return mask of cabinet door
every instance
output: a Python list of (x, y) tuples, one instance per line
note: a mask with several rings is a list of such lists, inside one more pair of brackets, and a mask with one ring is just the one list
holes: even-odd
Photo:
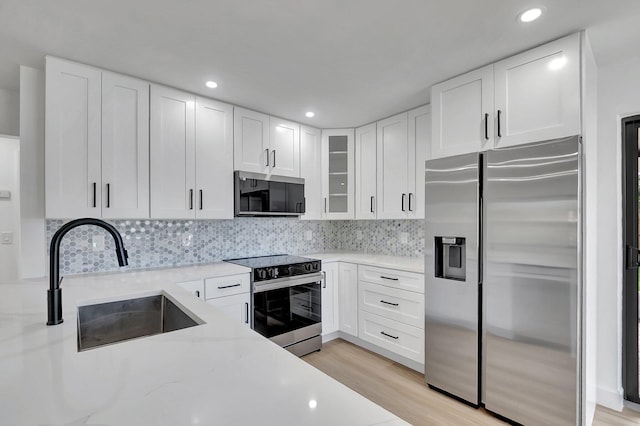
[(191, 281), (179, 282), (175, 283), (201, 300), (205, 300), (204, 281), (202, 280), (195, 280)]
[(149, 83), (144, 81), (104, 71), (102, 77), (102, 218), (149, 218)]
[(355, 193), (356, 197), (355, 208), (356, 219), (376, 219), (376, 169), (377, 165), (376, 160), (376, 122), (372, 124), (356, 129), (355, 134), (355, 170), (356, 182)]
[(580, 133), (580, 34), (574, 34), (496, 63), (494, 67), (495, 73), (495, 110), (500, 113), (495, 147), (509, 146), (576, 135)]
[(354, 134), (353, 129), (323, 129), (322, 137), (323, 209), (323, 219), (354, 219)]
[(377, 219), (399, 219), (406, 218), (409, 211), (409, 191), (407, 167), (409, 163), (409, 155), (407, 139), (407, 112), (378, 122), (377, 129), (377, 160), (378, 166), (377, 183), (378, 188)]
[(151, 218), (177, 219), (195, 218), (195, 96), (174, 89), (153, 85), (151, 91), (150, 154), (151, 200)]
[(195, 168), (196, 208), (196, 218), (203, 219), (232, 219), (234, 214), (233, 197), (233, 107), (230, 105), (199, 97), (196, 100), (196, 109)]
[(425, 178), (425, 162), (428, 158), (428, 153), (430, 149), (431, 131), (431, 106), (427, 105), (408, 112), (408, 148), (409, 154), (407, 168), (408, 172), (408, 179), (409, 203), (408, 207), (409, 213), (407, 217), (417, 219), (424, 219), (424, 214), (425, 200), (424, 196)]
[(234, 110), (234, 170), (238, 170), (265, 174), (269, 173), (270, 168), (269, 133), (269, 116), (264, 114), (236, 107)]
[(101, 70), (55, 58), (46, 57), (46, 73), (45, 164), (46, 217), (51, 218), (101, 217)]
[(339, 307), (338, 292), (339, 278), (339, 268), (338, 263), (323, 263), (322, 267), (324, 275), (324, 281), (322, 289), (322, 297), (321, 301), (322, 305), (322, 334), (325, 335), (339, 330), (339, 317), (338, 313)]
[(339, 329), (343, 332), (354, 336), (358, 336), (358, 293), (357, 264), (352, 264), (339, 262), (339, 284), (338, 289), (339, 295), (338, 299), (339, 313)]
[(294, 177), (300, 177), (300, 125), (296, 123), (280, 119), (274, 117), (270, 117), (270, 136), (269, 140), (270, 148), (270, 173), (276, 175)]
[(494, 103), (493, 72), (493, 64), (433, 86), (431, 91), (432, 123), (431, 158), (438, 158), (465, 153), (476, 152), (493, 147), (493, 107)]
[(219, 309), (223, 313), (229, 317), (249, 327), (250, 325), (250, 293), (244, 293), (240, 294), (212, 299), (208, 299), (207, 303)]
[(300, 137), (301, 177), (305, 179), (305, 214), (301, 216), (301, 219), (314, 220), (319, 220), (322, 216), (322, 189), (321, 156), (321, 135), (320, 130), (311, 127), (301, 126)]

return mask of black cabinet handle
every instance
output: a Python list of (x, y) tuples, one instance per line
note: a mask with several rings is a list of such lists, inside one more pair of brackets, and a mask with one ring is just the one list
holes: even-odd
[(249, 303), (245, 302), (245, 323), (248, 324), (249, 322)]
[(224, 286), (217, 286), (218, 289), (225, 289), (229, 288), (240, 287), (241, 285), (241, 283), (238, 283), (236, 284)]
[(199, 202), (200, 206), (199, 209), (202, 210), (203, 210), (203, 191), (201, 188), (199, 191)]
[(110, 185), (108, 182), (106, 185), (106, 207), (109, 208), (110, 208)]
[(409, 212), (413, 211), (412, 206), (412, 201), (413, 193), (409, 193), (408, 196), (408, 208)]
[(276, 167), (276, 150), (274, 150), (272, 151), (273, 157), (272, 167)]
[(380, 303), (387, 304), (393, 306), (399, 306), (399, 304), (398, 303), (394, 303), (383, 300), (380, 300)]
[(97, 183), (95, 182), (94, 181), (92, 185), (93, 189), (93, 206), (94, 208), (97, 207)]
[(200, 298), (200, 291), (198, 290), (196, 290), (195, 293), (198, 298)]
[(388, 337), (392, 338), (396, 340), (399, 338), (398, 336), (394, 336), (390, 334), (386, 333), (383, 331), (381, 331), (380, 334), (381, 334)]
[(269, 167), (269, 149), (265, 149), (266, 159), (266, 167)]
[(323, 276), (323, 280), (322, 278), (323, 283), (322, 288), (326, 288), (327, 286), (326, 271), (321, 271)]
[(324, 212), (327, 213), (327, 197), (325, 197), (324, 200)]
[(405, 208), (405, 200), (406, 194), (404, 193), (402, 193), (402, 197), (401, 206), (402, 211), (404, 212), (406, 211)]
[(488, 122), (489, 114), (487, 113), (485, 113), (484, 122), (484, 126), (485, 140), (489, 140), (488, 131)]
[(501, 114), (502, 114), (501, 110), (498, 110), (497, 113), (497, 135), (498, 137), (502, 137), (501, 132)]
[(189, 209), (192, 210), (193, 210), (193, 189), (190, 189), (189, 192)]
[(385, 276), (380, 276), (381, 279), (392, 280), (392, 281), (396, 281), (400, 280), (398, 278), (394, 278)]
[(370, 212), (373, 213), (374, 213), (374, 196), (371, 196), (370, 203)]

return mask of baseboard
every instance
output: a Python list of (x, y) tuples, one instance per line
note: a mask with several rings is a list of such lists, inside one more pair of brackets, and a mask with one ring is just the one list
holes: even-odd
[(341, 332), (337, 331), (336, 331), (331, 333), (325, 334), (322, 335), (322, 342), (325, 343), (340, 337), (339, 333)]
[(597, 389), (597, 404), (598, 404), (616, 411), (622, 411), (624, 405), (624, 401), (623, 396), (621, 391), (616, 391), (599, 387)]
[(365, 341), (359, 338), (343, 332), (339, 331), (337, 333), (337, 337), (364, 348), (405, 366), (421, 373), (424, 373), (424, 364), (407, 358)]

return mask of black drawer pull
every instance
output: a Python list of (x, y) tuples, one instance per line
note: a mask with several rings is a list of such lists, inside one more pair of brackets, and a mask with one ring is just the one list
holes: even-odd
[(394, 336), (386, 333), (383, 331), (381, 331), (380, 334), (381, 334), (388, 337), (392, 338), (396, 340), (400, 337), (396, 336)]
[(398, 303), (394, 303), (383, 300), (380, 300), (380, 303), (386, 304), (394, 306), (399, 306), (399, 304)]
[(216, 288), (221, 289), (225, 289), (229, 288), (240, 287), (241, 285), (240, 283), (236, 283), (238, 284), (234, 284), (225, 286), (219, 286)]
[(380, 276), (381, 279), (392, 280), (392, 281), (396, 281), (400, 280), (398, 278), (394, 278), (385, 276)]
[(196, 290), (195, 293), (198, 298), (200, 298), (200, 291), (198, 290)]

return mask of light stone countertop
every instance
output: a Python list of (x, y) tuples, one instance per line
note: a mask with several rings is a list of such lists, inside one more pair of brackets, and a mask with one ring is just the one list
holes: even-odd
[(307, 257), (319, 259), (323, 262), (334, 262), (339, 261), (392, 269), (400, 270), (417, 273), (424, 273), (424, 257), (405, 257), (386, 255), (372, 254), (352, 252), (325, 252), (323, 253), (313, 253), (302, 255)]
[[(0, 285), (0, 423), (8, 425), (358, 425), (400, 425), (406, 423), (243, 325), (227, 318), (216, 309), (177, 286), (175, 282), (248, 272), (247, 268), (222, 262), (208, 265), (136, 272), (67, 276), (62, 283), (64, 324), (46, 327), (46, 301), (47, 279), (17, 281)], [(163, 293), (206, 323), (195, 327), (128, 341), (77, 353), (77, 306), (159, 293)]]

